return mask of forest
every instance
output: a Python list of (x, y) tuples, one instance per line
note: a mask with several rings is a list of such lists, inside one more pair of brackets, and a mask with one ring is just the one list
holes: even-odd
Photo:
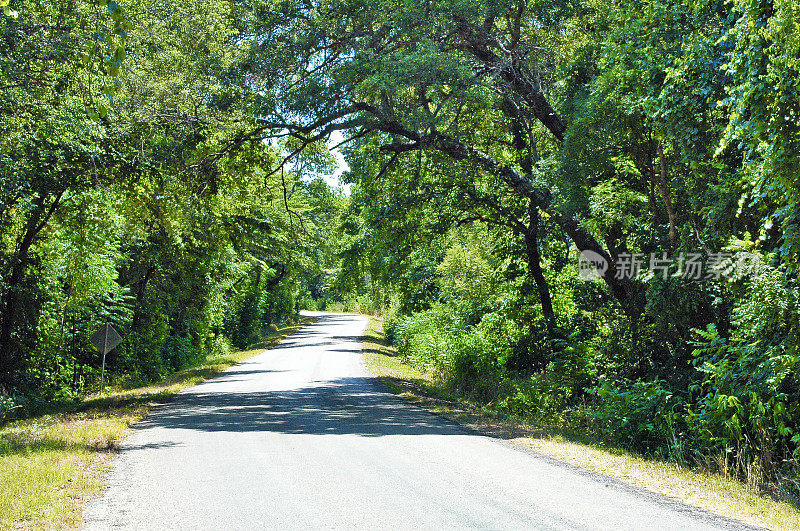
[[(89, 339), (106, 322), (118, 329), (124, 341), (107, 358), (106, 374), (116, 382), (152, 382), (211, 354), (249, 347), (305, 309), (378, 313), (391, 340), (408, 364), (433, 373), (450, 392), (488, 408), (684, 465), (702, 466), (771, 492), (800, 496), (800, 2), (788, 0), (192, 0), (0, 0), (0, 397), (0, 423), (98, 391), (102, 358)], [(338, 185), (331, 178), (343, 169), (333, 152), (341, 153), (347, 165)]]

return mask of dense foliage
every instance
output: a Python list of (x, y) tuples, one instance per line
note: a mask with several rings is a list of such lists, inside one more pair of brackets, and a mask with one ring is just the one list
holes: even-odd
[[(384, 311), (388, 331), (408, 362), (436, 372), (454, 392), (549, 425), (591, 433), (624, 447), (690, 464), (701, 463), (762, 486), (797, 477), (800, 454), (800, 285), (800, 7), (791, 0), (622, 0), (472, 0), (222, 1), (163, 4), (12, 1), (0, 21), (0, 158), (0, 398), (6, 402), (78, 394), (97, 378), (98, 358), (86, 341), (93, 330), (108, 320), (124, 331), (125, 341), (110, 360), (113, 375), (154, 379), (214, 350), (255, 343), (271, 323), (292, 317), (298, 308), (352, 308)], [(326, 145), (339, 140), (348, 163), (349, 197), (313, 177), (334, 170)], [(584, 257), (606, 265), (588, 270)]]
[[(798, 37), (797, 7), (788, 2), (655, 2), (454, 2), (348, 3), (336, 7), (286, 3), (305, 12), (301, 45), (325, 62), (288, 62), (312, 91), (282, 102), (298, 114), (294, 127), (303, 136), (335, 129), (346, 130), (353, 188), (341, 273), (352, 278), (351, 286), (386, 309), (389, 332), (410, 363), (435, 371), (456, 392), (547, 424), (593, 433), (615, 444), (691, 464), (701, 463), (760, 485), (791, 484), (798, 471), (800, 424), (798, 365), (797, 199)], [(581, 277), (579, 258), (588, 251), (609, 265), (588, 282)], [(624, 256), (642, 258), (641, 276), (626, 275)]]
[(125, 341), (109, 355), (108, 370), (116, 379), (153, 380), (204, 356), (255, 343), (276, 324), (295, 317), (298, 296), (326, 265), (323, 254), (342, 195), (314, 177), (316, 171), (330, 170), (331, 157), (323, 150), (282, 173), (272, 173), (284, 144), (269, 143), (252, 134), (255, 121), (250, 100), (242, 95), (241, 47), (236, 44), (233, 9), (225, 2), (147, 4), (149, 3), (44, 2), (15, 2), (16, 16), (1, 16), (0, 133), (0, 305), (0, 397), (4, 415), (15, 407), (30, 410), (48, 399), (76, 397), (96, 387), (102, 360), (88, 339), (103, 323), (111, 322)]

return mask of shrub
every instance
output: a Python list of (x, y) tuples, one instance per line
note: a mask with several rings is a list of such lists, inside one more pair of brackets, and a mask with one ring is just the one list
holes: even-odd
[(504, 367), (505, 361), (511, 355), (510, 341), (503, 339), (495, 328), (496, 320), (486, 319), (477, 326), (465, 326), (449, 306), (438, 304), (427, 311), (418, 313), (401, 320), (394, 327), (394, 335), (399, 352), (414, 365), (425, 370), (434, 370), (448, 387), (463, 395), (483, 400), (493, 400), (510, 390)]
[(19, 408), (20, 406), (16, 404), (15, 400), (11, 397), (0, 394), (0, 425), (11, 418), (15, 409)]
[(170, 336), (163, 345), (161, 357), (170, 365), (171, 370), (180, 370), (188, 366), (197, 359), (199, 353), (192, 343), (191, 339), (185, 336)]
[(390, 298), (389, 302), (384, 311), (384, 322), (383, 324), (385, 333), (387, 338), (391, 343), (395, 343), (397, 339), (397, 329), (399, 325), (401, 317), (400, 308), (400, 302), (399, 297), (396, 295)]
[(777, 473), (780, 466), (800, 458), (800, 412), (797, 370), (798, 366), (798, 353), (785, 350), (776, 345), (766, 347), (758, 343), (751, 344), (737, 339), (730, 342), (721, 337), (712, 324), (706, 331), (696, 331), (702, 340), (695, 352), (695, 364), (703, 379), (691, 389), (697, 397), (688, 415), (689, 426), (698, 441), (698, 449), (723, 472), (743, 478), (752, 484), (760, 483)]
[(233, 350), (230, 340), (226, 337), (222, 335), (218, 335), (209, 340), (208, 353), (208, 357), (223, 357), (229, 355)]
[(672, 458), (679, 462), (683, 461), (686, 440), (683, 418), (685, 410), (685, 401), (670, 390), (663, 381), (655, 380), (650, 382), (638, 381), (607, 382), (589, 391), (597, 397), (589, 412), (591, 427), (595, 433), (608, 440), (633, 450)]
[(445, 336), (453, 334), (458, 326), (457, 321), (448, 307), (437, 303), (431, 309), (403, 318), (395, 327), (396, 344), (401, 355), (418, 368), (428, 370), (437, 366), (446, 350)]
[(451, 388), (463, 395), (480, 400), (487, 401), (495, 400), (505, 392), (508, 393), (508, 381), (506, 377), (502, 361), (506, 346), (498, 342), (489, 334), (479, 327), (474, 327), (463, 333), (446, 336), (445, 351), (441, 365), (444, 370), (445, 380)]
[(559, 425), (564, 419), (564, 414), (566, 410), (567, 397), (558, 381), (557, 375), (551, 372), (541, 372), (526, 378), (521, 378), (513, 381), (510, 392), (498, 400), (497, 406), (500, 411), (526, 418), (548, 425)]

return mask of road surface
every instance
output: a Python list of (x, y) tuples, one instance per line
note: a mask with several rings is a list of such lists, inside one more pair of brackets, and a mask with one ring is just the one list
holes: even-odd
[(137, 424), (125, 442), (108, 478), (109, 488), (85, 510), (86, 529), (183, 529), (412, 528), (435, 529), (470, 528), (513, 529), (720, 529), (746, 528), (740, 524), (556, 461), (496, 439), (472, 433), (386, 393), (365, 371), (360, 357), (361, 335), (367, 320), (359, 315), (322, 314), (319, 321), (284, 340), (276, 347), (227, 370), (219, 376), (187, 390)]

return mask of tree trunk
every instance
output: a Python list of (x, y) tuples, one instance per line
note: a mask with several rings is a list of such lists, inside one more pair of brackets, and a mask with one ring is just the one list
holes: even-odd
[(13, 334), (16, 324), (18, 308), (21, 303), (20, 290), (30, 258), (29, 252), (37, 236), (44, 227), (60, 203), (63, 192), (58, 192), (48, 207), (46, 203), (49, 196), (45, 194), (38, 196), (34, 201), (32, 211), (25, 225), (16, 251), (9, 260), (10, 274), (7, 278), (0, 317), (0, 386), (11, 387), (11, 378), (20, 361), (18, 350), (13, 344)]
[(529, 279), (535, 283), (539, 296), (542, 311), (546, 324), (549, 336), (553, 338), (556, 324), (556, 319), (552, 304), (550, 290), (541, 268), (541, 258), (539, 250), (538, 235), (539, 216), (537, 207), (531, 202), (529, 208), (529, 224), (527, 230), (524, 234), (528, 266)]
[[(626, 278), (617, 278), (617, 271), (612, 257), (600, 245), (594, 236), (583, 227), (575, 215), (557, 211), (551, 204), (551, 194), (549, 190), (535, 189), (531, 181), (523, 178), (510, 168), (501, 164), (476, 150), (465, 146), (456, 146), (448, 139), (438, 138), (439, 149), (458, 159), (472, 159), (485, 169), (503, 178), (514, 190), (535, 202), (540, 209), (550, 215), (552, 220), (566, 232), (580, 251), (591, 251), (604, 259), (609, 266), (601, 276), (626, 314), (634, 320), (642, 313), (644, 307)], [(515, 60), (497, 55), (492, 49), (502, 49), (499, 43), (486, 29), (475, 26), (462, 17), (455, 17), (457, 31), (464, 43), (464, 47), (479, 63), (497, 73), (498, 77), (525, 102), (528, 111), (552, 133), (559, 142), (563, 141), (567, 127), (549, 103), (540, 85), (538, 72), (528, 70)]]
[(602, 274), (602, 278), (609, 288), (613, 296), (620, 304), (626, 315), (633, 319), (638, 317), (643, 311), (644, 305), (636, 296), (629, 280), (623, 276), (618, 277), (615, 261), (590, 232), (583, 227), (575, 214), (570, 214), (559, 211), (552, 205), (552, 195), (549, 189), (535, 187), (532, 181), (509, 166), (474, 148), (435, 131), (422, 142), (432, 146), (456, 160), (467, 161), (484, 170), (498, 176), (520, 195), (527, 198), (537, 207), (548, 214), (553, 222), (563, 229), (575, 244), (579, 251), (590, 251), (600, 256), (609, 265)]
[(659, 141), (657, 145), (657, 152), (659, 157), (660, 167), (660, 172), (656, 174), (657, 184), (668, 214), (670, 227), (669, 232), (669, 238), (673, 248), (677, 243), (676, 217), (667, 186), (666, 171), (666, 163), (662, 145)]
[(156, 271), (156, 267), (153, 264), (149, 265), (140, 281), (138, 282), (136, 290), (136, 301), (131, 323), (132, 329), (136, 329), (141, 321), (142, 317), (142, 312), (147, 286)]

